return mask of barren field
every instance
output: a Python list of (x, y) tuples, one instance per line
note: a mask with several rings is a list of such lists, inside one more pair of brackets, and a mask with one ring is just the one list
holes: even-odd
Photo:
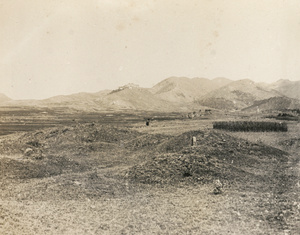
[[(57, 119), (48, 127), (47, 119), (56, 115), (39, 109), (35, 118), (7, 113), (1, 116), (1, 125), (11, 129), (12, 134), (0, 136), (0, 234), (300, 234), (300, 200), (299, 196), (300, 178), (299, 152), (300, 142), (300, 123), (292, 121), (288, 121), (288, 132), (248, 133), (238, 132), (234, 133), (212, 129), (212, 121), (223, 119), (213, 115), (207, 118), (191, 119), (184, 119), (177, 113), (170, 118), (165, 114), (87, 114), (83, 117), (78, 114), (65, 115), (63, 119)], [(46, 128), (42, 128), (43, 124), (28, 131), (19, 129), (16, 133), (10, 123), (22, 121), (33, 123), (43, 116)], [(149, 126), (146, 127), (144, 118), (154, 117)], [(192, 137), (196, 137), (196, 144), (191, 147)]]

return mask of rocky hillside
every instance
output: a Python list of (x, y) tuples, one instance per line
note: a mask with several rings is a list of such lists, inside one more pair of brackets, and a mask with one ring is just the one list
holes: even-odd
[(278, 91), (288, 97), (296, 99), (300, 99), (300, 81), (294, 81), (284, 80), (282, 79), (278, 81), (272, 84), (271, 83), (271, 88)]
[(134, 86), (135, 87), (129, 86), (125, 86), (111, 92), (102, 98), (100, 101), (108, 107), (115, 110), (118, 109), (146, 110), (169, 111), (175, 111), (178, 107), (170, 102), (163, 100), (156, 96), (147, 89)]
[(184, 77), (171, 77), (166, 79), (154, 86), (151, 90), (151, 92), (160, 98), (168, 101), (180, 103), (192, 102), (197, 99), (204, 95), (213, 90), (221, 87), (231, 82), (231, 80), (224, 78), (218, 78), (211, 80), (204, 78), (192, 78), (192, 79)]
[(241, 80), (235, 81), (218, 89), (214, 90), (197, 100), (197, 103), (203, 105), (218, 109), (242, 109), (247, 107), (253, 105), (255, 101), (264, 100), (272, 97), (283, 96), (279, 92), (262, 86), (248, 79)]
[(300, 109), (300, 100), (287, 97), (273, 97), (271, 98), (255, 102), (253, 105), (248, 107), (243, 110), (247, 111), (268, 110), (276, 110), (295, 109)]

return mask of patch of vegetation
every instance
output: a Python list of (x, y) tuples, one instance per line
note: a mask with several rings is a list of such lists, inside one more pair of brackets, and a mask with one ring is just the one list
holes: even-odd
[(292, 114), (288, 113), (279, 113), (276, 117), (277, 120), (298, 120), (298, 117)]
[(255, 132), (267, 132), (271, 131), (278, 132), (287, 132), (288, 128), (286, 123), (268, 122), (264, 122), (244, 121), (223, 121), (219, 122), (215, 122), (213, 123), (213, 127), (214, 129), (218, 129), (232, 131), (239, 131), (250, 132), (248, 131)]

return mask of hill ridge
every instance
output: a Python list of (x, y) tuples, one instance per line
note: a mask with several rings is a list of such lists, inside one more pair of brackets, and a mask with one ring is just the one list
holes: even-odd
[[(40, 100), (13, 100), (3, 94), (0, 94), (0, 100), (1, 106), (38, 106), (61, 107), (68, 107), (77, 110), (93, 111), (130, 109), (134, 110), (171, 111), (183, 111), (194, 110), (204, 106), (215, 109), (240, 110), (245, 110), (261, 101), (265, 101), (273, 97), (284, 97), (285, 100), (292, 99), (288, 101), (298, 108), (298, 102), (292, 100), (294, 99), (300, 100), (300, 81), (291, 81), (286, 79), (282, 79), (270, 84), (255, 82), (247, 78), (234, 81), (223, 77), (218, 77), (211, 79), (200, 77), (195, 77), (191, 78), (187, 77), (173, 76), (165, 79), (159, 82), (151, 88), (143, 88), (136, 84), (131, 83), (121, 86), (114, 90), (103, 90), (93, 93), (87, 92), (83, 92), (67, 95), (59, 95)], [(269, 107), (276, 107), (276, 104)]]

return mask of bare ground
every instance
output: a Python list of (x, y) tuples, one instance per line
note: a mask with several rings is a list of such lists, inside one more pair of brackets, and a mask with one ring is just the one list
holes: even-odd
[[(103, 126), (97, 123), (44, 129), (38, 131), (0, 137), (0, 174), (1, 178), (0, 201), (0, 234), (297, 234), (299, 230), (299, 160), (297, 140), (300, 136), (298, 123), (291, 123), (289, 133), (229, 133), (211, 130), (211, 122), (207, 120), (168, 121), (154, 122), (148, 128), (141, 123), (123, 127)], [(213, 193), (216, 178), (223, 183), (222, 193), (217, 195)], [(190, 147), (191, 136), (197, 136), (197, 147)], [(29, 147), (31, 153), (24, 154)]]

